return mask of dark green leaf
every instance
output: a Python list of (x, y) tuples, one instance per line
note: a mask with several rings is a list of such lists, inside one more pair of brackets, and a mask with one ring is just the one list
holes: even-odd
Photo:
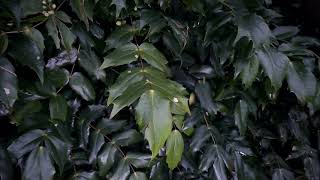
[(35, 42), (40, 49), (42, 53), (45, 47), (44, 44), (44, 39), (40, 31), (34, 28), (30, 28), (26, 27), (24, 31), (24, 32), (26, 35), (27, 36)]
[(151, 155), (147, 154), (138, 153), (128, 152), (126, 156), (127, 161), (135, 167), (138, 168), (145, 168), (149, 166), (151, 158)]
[(32, 151), (27, 160), (25, 168), (23, 172), (23, 179), (28, 180), (51, 180), (56, 172), (52, 162), (49, 155), (48, 149), (42, 146), (40, 146), (38, 147)]
[(289, 64), (287, 77), (288, 81), (289, 88), (294, 92), (299, 99), (303, 102), (310, 100), (315, 96), (317, 87), (317, 81), (315, 77), (311, 71), (301, 63), (290, 62)]
[(96, 54), (92, 51), (86, 52), (88, 51), (81, 50), (79, 54), (79, 62), (80, 66), (88, 72), (88, 74), (92, 76), (96, 79), (101, 80), (105, 80), (106, 76), (106, 72), (105, 74), (104, 70), (100, 69), (101, 63), (99, 59)]
[(72, 89), (81, 96), (84, 100), (88, 101), (96, 99), (95, 98), (95, 92), (93, 87), (90, 81), (84, 76), (81, 73), (77, 72), (71, 76), (70, 81), (69, 83)]
[(128, 44), (118, 48), (108, 55), (109, 56), (104, 57), (104, 61), (100, 68), (103, 69), (108, 67), (121, 65), (130, 63), (137, 60), (139, 56), (138, 53), (137, 46), (133, 44)]
[(210, 87), (209, 83), (205, 82), (198, 82), (195, 88), (195, 92), (197, 96), (199, 99), (201, 105), (207, 112), (211, 114), (215, 114), (217, 111), (217, 106), (213, 101), (212, 92), (210, 91)]
[(124, 159), (122, 159), (117, 166), (117, 167), (113, 175), (110, 179), (111, 180), (126, 180), (126, 179), (130, 174), (130, 168), (128, 162)]
[(105, 142), (104, 140), (104, 136), (101, 134), (100, 130), (95, 130), (97, 131), (92, 132), (90, 136), (89, 147), (90, 154), (89, 157), (89, 163), (94, 164), (96, 164), (96, 161), (98, 153), (101, 148)]
[(246, 36), (253, 40), (254, 44), (258, 47), (264, 44), (270, 44), (270, 43), (273, 38), (273, 37), (272, 33), (263, 18), (257, 15), (253, 14), (254, 15), (239, 17), (238, 22), (238, 32), (237, 39), (239, 39), (244, 36)]
[(271, 81), (272, 85), (276, 90), (280, 88), (282, 84), (282, 82), (286, 74), (289, 61), (288, 57), (272, 48), (267, 48), (269, 49), (258, 50), (257, 53), (257, 57), (262, 65), (266, 74), (267, 74)]
[(117, 144), (121, 146), (128, 146), (139, 142), (142, 141), (142, 137), (140, 133), (133, 129), (130, 129), (130, 130), (123, 132), (117, 134), (113, 136), (113, 141)]
[(53, 96), (50, 100), (49, 107), (50, 112), (50, 116), (52, 120), (56, 119), (57, 120), (65, 121), (66, 119), (67, 114), (68, 106), (67, 102), (63, 96), (58, 95), (54, 97)]
[(42, 83), (44, 82), (44, 63), (42, 54), (41, 50), (35, 42), (28, 38), (24, 36), (18, 36), (14, 38), (13, 38), (11, 42), (11, 43), (15, 42), (13, 43), (17, 46), (10, 48), (9, 54), (16, 60), (21, 64), (30, 68), (34, 71), (35, 71), (39, 78)]
[(116, 157), (117, 149), (113, 144), (109, 143), (108, 143), (104, 145), (104, 146), (101, 150), (97, 158), (98, 165), (99, 169), (99, 175), (103, 177), (106, 176), (107, 173), (111, 168), (114, 165)]
[(20, 158), (27, 153), (35, 149), (41, 141), (42, 139), (42, 137), (45, 133), (41, 130), (33, 130), (24, 134), (18, 138), (8, 147), (8, 151), (11, 153), (18, 159)]
[(68, 151), (68, 144), (63, 141), (55, 136), (51, 134), (49, 134), (45, 140), (45, 144), (51, 156), (58, 166), (59, 168), (60, 176), (63, 172), (65, 163), (67, 162), (69, 154)]

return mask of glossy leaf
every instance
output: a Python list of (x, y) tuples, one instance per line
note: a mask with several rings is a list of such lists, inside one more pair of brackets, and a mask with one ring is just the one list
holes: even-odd
[(98, 165), (99, 169), (99, 175), (103, 177), (104, 176), (106, 176), (107, 172), (111, 169), (115, 162), (116, 157), (117, 149), (113, 144), (109, 143), (108, 143), (104, 145), (104, 146), (101, 150), (97, 158)]
[(126, 179), (130, 174), (130, 168), (128, 162), (124, 159), (122, 159), (118, 164), (116, 169), (113, 175), (110, 179), (111, 180), (126, 180)]
[(49, 155), (48, 149), (42, 146), (40, 146), (38, 147), (32, 151), (27, 160), (25, 168), (23, 172), (23, 179), (30, 180), (34, 179), (37, 180), (48, 180), (52, 179), (54, 174), (55, 174), (55, 169)]
[(21, 64), (30, 68), (34, 71), (35, 71), (38, 77), (43, 84), (44, 80), (44, 63), (42, 54), (41, 50), (35, 42), (28, 38), (24, 36), (20, 36), (12, 40), (12, 42), (19, 45), (11, 49), (9, 52), (10, 55)]
[(8, 151), (11, 153), (18, 159), (20, 158), (27, 153), (34, 150), (40, 143), (44, 134), (45, 133), (41, 130), (33, 130), (24, 134), (14, 141), (13, 142), (8, 148)]
[(289, 61), (288, 57), (272, 48), (268, 48), (270, 49), (265, 49), (257, 51), (257, 57), (259, 60), (265, 72), (268, 76), (270, 79), (272, 84), (275, 89), (279, 89), (281, 87), (283, 79), (284, 79), (287, 71), (287, 68)]
[(96, 99), (95, 98), (95, 92), (93, 87), (90, 81), (84, 76), (81, 73), (77, 72), (70, 77), (70, 81), (69, 83), (72, 89), (81, 96), (84, 100), (88, 101)]
[(79, 56), (79, 62), (80, 66), (88, 72), (88, 74), (92, 76), (96, 79), (101, 80), (105, 80), (106, 76), (106, 74), (103, 70), (99, 68), (101, 64), (100, 60), (99, 59), (96, 54), (92, 51), (89, 51), (89, 53), (85, 51), (80, 51)]

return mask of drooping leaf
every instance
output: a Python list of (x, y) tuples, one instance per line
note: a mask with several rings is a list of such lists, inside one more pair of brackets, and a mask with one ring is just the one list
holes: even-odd
[(289, 61), (288, 57), (272, 48), (267, 48), (269, 49), (258, 50), (257, 53), (257, 57), (259, 60), (265, 72), (268, 76), (271, 81), (272, 85), (276, 90), (280, 88), (282, 84), (282, 82), (285, 77), (287, 70), (287, 68)]
[(304, 66), (304, 64), (292, 62), (289, 63), (289, 64), (287, 77), (288, 81), (289, 88), (294, 92), (299, 99), (303, 102), (310, 100), (315, 96), (317, 87), (317, 82), (315, 77), (311, 71), (311, 70)]
[(273, 36), (271, 31), (266, 23), (263, 18), (255, 14), (254, 14), (247, 16), (239, 17), (238, 22), (238, 32), (237, 39), (239, 39), (244, 36), (246, 36), (253, 40), (254, 44), (258, 47), (264, 44), (269, 44), (274, 37)]
[(166, 145), (167, 149), (166, 150), (166, 156), (167, 154), (166, 161), (167, 163), (169, 168), (172, 170), (173, 169), (177, 166), (181, 159), (184, 148), (184, 143), (183, 138), (179, 131), (178, 130), (173, 130), (168, 138)]
[(56, 172), (52, 162), (50, 158), (49, 153), (46, 147), (40, 146), (38, 147), (32, 151), (27, 160), (25, 168), (23, 172), (23, 179), (28, 180), (51, 180)]
[(95, 98), (95, 92), (93, 87), (90, 81), (84, 76), (81, 73), (77, 72), (70, 77), (70, 81), (69, 83), (72, 89), (81, 96), (84, 100), (88, 101), (96, 99)]

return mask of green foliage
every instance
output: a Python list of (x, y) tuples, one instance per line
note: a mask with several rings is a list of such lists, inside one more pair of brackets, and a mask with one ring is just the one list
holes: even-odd
[(50, 180), (75, 179), (98, 180), (102, 179), (121, 180), (215, 179), (222, 180), (268, 179), (281, 180), (302, 179), (317, 180), (320, 175), (319, 155), (320, 139), (319, 57), (316, 53), (319, 49), (320, 43), (317, 39), (303, 36), (299, 28), (283, 23), (280, 14), (272, 9), (271, 1), (262, 0), (44, 0), (0, 0), (0, 125), (7, 125), (14, 129), (0, 140), (0, 179)]

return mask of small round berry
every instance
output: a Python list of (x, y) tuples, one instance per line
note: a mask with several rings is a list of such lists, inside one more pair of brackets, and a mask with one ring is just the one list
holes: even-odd
[(56, 4), (52, 4), (52, 8), (55, 9), (56, 8)]
[(121, 21), (116, 21), (116, 25), (119, 26), (121, 26)]
[(49, 15), (49, 13), (47, 12), (42, 13), (44, 14), (44, 16), (48, 17)]
[(136, 7), (134, 7), (134, 11), (137, 11), (139, 9)]

